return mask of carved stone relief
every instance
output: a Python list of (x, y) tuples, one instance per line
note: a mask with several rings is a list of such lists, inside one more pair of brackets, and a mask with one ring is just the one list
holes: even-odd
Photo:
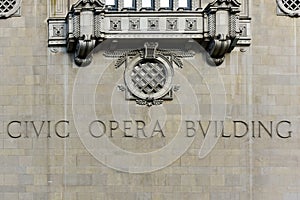
[[(173, 99), (173, 93), (179, 89), (178, 85), (173, 85), (174, 67), (176, 66), (182, 69), (183, 65), (180, 59), (183, 57), (189, 57), (193, 56), (193, 53), (187, 52), (179, 54), (171, 51), (173, 50), (158, 49), (158, 43), (146, 42), (143, 49), (133, 50), (124, 50), (116, 63), (116, 67), (118, 68), (125, 64), (124, 85), (118, 85), (119, 90), (124, 91), (126, 100), (136, 101), (137, 104), (150, 106), (162, 104), (165, 101)], [(113, 57), (120, 54), (114, 51), (110, 51), (105, 53), (106, 56)]]
[[(134, 1), (137, 6), (124, 9), (124, 5), (123, 1), (116, 1), (113, 7), (118, 9), (111, 9), (112, 6), (106, 6), (102, 0), (79, 0), (72, 5), (66, 17), (58, 17), (51, 12), (48, 21), (49, 39), (48, 46), (67, 46), (68, 52), (75, 52), (75, 61), (78, 66), (88, 65), (92, 58), (92, 50), (98, 44), (107, 39), (129, 39), (133, 38), (148, 39), (151, 37), (169, 39), (175, 38), (188, 39), (194, 39), (207, 50), (209, 63), (213, 65), (220, 65), (224, 60), (226, 54), (231, 52), (237, 46), (249, 46), (251, 42), (250, 17), (249, 18), (248, 0), (241, 0), (242, 4), (236, 0), (214, 0), (206, 5), (203, 9), (200, 1), (192, 0), (187, 8), (178, 10), (178, 0), (169, 1), (168, 9), (160, 8), (161, 5), (168, 6), (165, 4), (157, 3), (157, 1), (153, 4), (154, 8), (150, 10), (144, 10), (140, 13), (141, 0)], [(59, 0), (60, 4), (50, 5), (56, 7), (49, 10), (58, 9), (67, 0)], [(297, 9), (293, 3), (292, 8)]]
[(138, 18), (131, 18), (129, 22), (130, 23), (129, 30), (139, 30), (140, 28), (140, 19)]
[(167, 18), (167, 30), (178, 30), (178, 19), (176, 18)]
[(148, 30), (154, 31), (158, 31), (159, 29), (159, 21), (156, 17), (155, 19), (149, 19), (148, 22)]
[(196, 31), (197, 29), (197, 19), (193, 18), (189, 19), (186, 19), (186, 23), (185, 30), (190, 31)]
[(114, 31), (120, 31), (121, 29), (121, 19), (117, 18), (118, 19), (111, 19), (110, 22), (110, 29)]
[(19, 16), (20, 14), (20, 10), (21, 0), (1, 0), (0, 3), (0, 18), (7, 18), (13, 15), (15, 16)]
[(63, 37), (65, 34), (65, 27), (62, 25), (55, 25), (57, 26), (53, 26), (53, 36), (56, 37)]
[(278, 8), (277, 7), (278, 15), (287, 15), (291, 17), (299, 17), (300, 15), (300, 1), (298, 0), (277, 0), (277, 4)]

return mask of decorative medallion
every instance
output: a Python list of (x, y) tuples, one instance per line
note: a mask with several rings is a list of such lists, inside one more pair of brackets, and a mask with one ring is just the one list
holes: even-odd
[(277, 0), (278, 10), (278, 14), (281, 15), (287, 15), (293, 17), (299, 17), (300, 15), (300, 0)]
[[(128, 51), (124, 51), (124, 53), (115, 64), (118, 69), (121, 65), (125, 64), (124, 81), (125, 85), (118, 85), (119, 89), (126, 92), (126, 100), (134, 100), (137, 104), (141, 105), (145, 105), (149, 106), (162, 104), (166, 100), (173, 100), (173, 92), (177, 91), (180, 87), (173, 85), (174, 69), (174, 64), (181, 68), (182, 68), (183, 64), (179, 58), (184, 57), (178, 54), (178, 55), (167, 50), (157, 49), (158, 43), (148, 42), (144, 45), (144, 49)], [(186, 57), (193, 56), (193, 53), (185, 53)], [(112, 52), (105, 54), (108, 55), (112, 53)], [(113, 55), (117, 55), (116, 53)]]
[(0, 18), (7, 18), (16, 13), (17, 13), (20, 8), (21, 0), (0, 0)]

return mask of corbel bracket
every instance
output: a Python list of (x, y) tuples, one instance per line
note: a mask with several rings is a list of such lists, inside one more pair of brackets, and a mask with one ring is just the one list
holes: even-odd
[(101, 13), (104, 9), (104, 5), (101, 1), (97, 0), (82, 0), (74, 4), (71, 9), (67, 16), (68, 33), (67, 38), (67, 52), (75, 52), (74, 58), (75, 62), (78, 66), (85, 66), (91, 63), (92, 59), (92, 51), (96, 45), (102, 41), (101, 32), (99, 25), (101, 22)]
[(239, 6), (240, 8), (240, 3), (235, 0), (216, 0), (209, 4), (204, 10), (204, 14), (208, 21), (208, 27), (207, 38), (205, 42), (204, 41), (204, 46), (208, 53), (207, 59), (209, 63), (219, 66), (221, 64), (222, 64), (225, 58), (225, 54), (231, 52), (237, 44), (237, 42), (239, 39), (239, 32), (238, 28), (239, 22), (239, 18), (238, 14), (240, 11)]

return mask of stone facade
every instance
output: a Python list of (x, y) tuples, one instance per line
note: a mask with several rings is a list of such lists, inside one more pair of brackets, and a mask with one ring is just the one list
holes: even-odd
[[(159, 105), (140, 105), (126, 99), (124, 75), (125, 65), (115, 68), (117, 58), (105, 56), (106, 45), (114, 46), (114, 43), (104, 43), (97, 47), (90, 65), (79, 68), (74, 62), (74, 55), (67, 52), (66, 46), (48, 47), (48, 19), (52, 17), (63, 18), (76, 1), (51, 0), (45, 1), (20, 1), (20, 9), (16, 15), (0, 19), (0, 172), (0, 199), (33, 200), (59, 200), (136, 199), (151, 200), (169, 199), (234, 200), (241, 199), (300, 200), (300, 140), (299, 136), (300, 90), (300, 34), (300, 18), (277, 15), (278, 8), (276, 0), (251, 0), (248, 6), (251, 19), (251, 46), (241, 46), (234, 49), (219, 67), (211, 67), (203, 55), (205, 51), (196, 52), (192, 58), (181, 56), (182, 68), (174, 64), (174, 98)], [(130, 152), (147, 154), (146, 159), (133, 157), (122, 157), (124, 152), (111, 151), (114, 145)], [(161, 156), (149, 155), (149, 152), (158, 152), (161, 148), (179, 140), (173, 149)], [(102, 143), (104, 129), (110, 143)], [(142, 121), (147, 123), (145, 134), (141, 131)], [(61, 36), (60, 28), (54, 28), (52, 33)], [(203, 137), (203, 132), (212, 133), (212, 137)], [(202, 7), (212, 1), (204, 0)], [(216, 138), (214, 134), (215, 129), (220, 134)], [(248, 134), (240, 138), (246, 129)], [(98, 120), (91, 124), (91, 119)], [(220, 131), (223, 123), (224, 132)], [(246, 1), (241, 1), (243, 6)]]

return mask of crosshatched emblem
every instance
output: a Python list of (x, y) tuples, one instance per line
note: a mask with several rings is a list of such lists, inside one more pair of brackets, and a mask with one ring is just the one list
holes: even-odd
[(125, 66), (124, 75), (124, 85), (118, 85), (119, 90), (125, 92), (125, 100), (135, 101), (137, 104), (150, 106), (162, 104), (165, 101), (173, 100), (173, 94), (179, 90), (179, 86), (173, 83), (174, 73), (174, 67), (176, 66), (182, 69), (183, 65), (181, 58), (190, 57), (194, 57), (194, 52), (190, 52), (186, 50), (180, 50), (158, 49), (158, 42), (146, 42), (144, 45), (145, 48), (128, 50), (114, 51), (107, 51), (104, 55), (109, 57), (113, 56), (120, 55), (115, 64), (117, 69), (121, 66)]
[(172, 86), (172, 80), (174, 72), (169, 62), (160, 56), (154, 59), (141, 59), (138, 55), (132, 62), (132, 64), (126, 68), (125, 75), (125, 82), (130, 92), (134, 95), (140, 98), (145, 100), (150, 99), (156, 100), (161, 98), (165, 96), (170, 90)]
[(10, 16), (14, 14), (19, 10), (20, 6), (20, 1), (22, 0), (0, 0), (0, 17), (4, 17), (5, 18)]
[(300, 9), (300, 0), (282, 0), (283, 6), (291, 11), (296, 11)]
[(288, 15), (292, 17), (296, 17), (300, 16), (300, 0), (277, 0), (278, 8), (278, 14), (281, 15)]

